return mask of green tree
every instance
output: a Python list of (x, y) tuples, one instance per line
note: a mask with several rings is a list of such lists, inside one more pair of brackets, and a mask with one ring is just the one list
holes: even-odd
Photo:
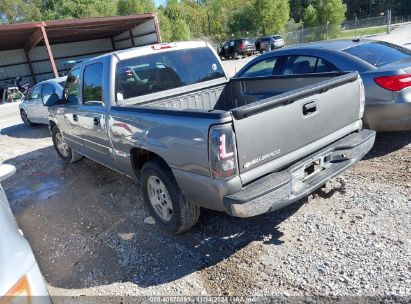
[(119, 15), (137, 14), (140, 13), (151, 13), (156, 11), (156, 8), (154, 3), (153, 0), (118, 0), (117, 5), (117, 10)]
[(340, 26), (345, 19), (345, 14), (347, 10), (347, 6), (343, 2), (342, 0), (317, 0), (304, 9), (303, 18), (304, 24), (308, 26), (324, 26), (328, 24)]
[(117, 10), (116, 3), (112, 0), (72, 0), (70, 1), (63, 1), (61, 6), (58, 12), (59, 18), (83, 18), (88, 17), (109, 16), (113, 16), (117, 15)]
[(311, 5), (310, 5), (304, 9), (303, 16), (303, 21), (306, 26), (309, 27), (317, 26), (318, 25), (318, 21), (317, 17), (318, 13), (316, 8)]
[(191, 36), (190, 30), (188, 26), (185, 21), (181, 19), (177, 19), (173, 24), (172, 29), (172, 35), (171, 39), (174, 41), (190, 40)]
[(161, 37), (161, 40), (164, 42), (168, 42), (172, 41), (172, 31), (170, 22), (167, 16), (165, 16), (160, 10), (157, 15), (158, 19)]
[(252, 5), (254, 9), (254, 16), (257, 27), (263, 35), (279, 33), (284, 31), (286, 22), (289, 20), (290, 9), (288, 0), (253, 0)]
[(347, 10), (346, 6), (342, 0), (323, 0), (319, 2), (317, 9), (318, 15), (317, 13), (318, 25), (327, 25), (327, 23), (334, 25), (341, 25), (344, 20), (345, 22), (345, 14)]
[(241, 8), (234, 11), (230, 18), (228, 22), (228, 27), (230, 32), (233, 33), (240, 32), (253, 31), (257, 30), (256, 22), (255, 21), (253, 17), (253, 12), (254, 14), (253, 7), (251, 6), (245, 6)]
[(41, 16), (40, 11), (34, 2), (29, 0), (0, 0), (0, 23), (15, 23), (31, 21), (40, 20)]

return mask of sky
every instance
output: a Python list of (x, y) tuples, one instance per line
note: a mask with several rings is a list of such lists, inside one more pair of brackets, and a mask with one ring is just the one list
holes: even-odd
[(158, 7), (162, 4), (165, 4), (166, 2), (166, 0), (154, 0), (156, 6)]

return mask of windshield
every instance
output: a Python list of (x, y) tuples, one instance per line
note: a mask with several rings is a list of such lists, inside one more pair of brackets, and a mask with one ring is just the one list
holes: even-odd
[(222, 67), (213, 52), (207, 46), (202, 48), (179, 50), (163, 52), (124, 60), (117, 64), (116, 73), (116, 97), (118, 101), (135, 97), (203, 82), (223, 77), (225, 77)]
[(372, 42), (368, 43), (362, 44), (343, 50), (346, 52), (363, 60), (376, 67), (379, 67), (411, 56), (411, 51), (399, 46), (392, 44), (384, 42)]

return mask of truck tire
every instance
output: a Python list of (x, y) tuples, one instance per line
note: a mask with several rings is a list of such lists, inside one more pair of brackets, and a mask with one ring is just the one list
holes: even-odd
[(200, 213), (200, 207), (188, 201), (187, 201), (178, 185), (171, 170), (164, 161), (159, 158), (155, 158), (146, 162), (142, 168), (141, 177), (143, 196), (146, 205), (161, 227), (168, 232), (175, 234), (179, 234), (188, 230), (197, 223)]
[(83, 158), (83, 155), (80, 154), (75, 151), (74, 151), (65, 143), (64, 139), (61, 134), (60, 130), (55, 126), (52, 129), (52, 139), (54, 147), (59, 156), (65, 161), (69, 163), (72, 163), (77, 161)]

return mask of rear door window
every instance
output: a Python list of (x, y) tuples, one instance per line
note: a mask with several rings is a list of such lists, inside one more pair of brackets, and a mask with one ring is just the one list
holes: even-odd
[(344, 51), (363, 60), (372, 65), (376, 67), (379, 67), (387, 64), (393, 62), (403, 59), (411, 57), (411, 51), (404, 48), (390, 43), (384, 42), (371, 42), (357, 45), (346, 49)]
[(201, 48), (189, 49), (161, 52), (129, 59), (118, 62), (116, 70), (116, 95), (117, 101), (186, 86), (195, 84), (219, 78), (225, 77), (222, 67), (213, 52), (209, 48), (203, 47)]
[(288, 56), (288, 58), (286, 59), (284, 68), (283, 73), (284, 75), (305, 74), (310, 73), (314, 73), (316, 65), (317, 59), (316, 57), (306, 56)]
[(102, 100), (103, 65), (102, 63), (97, 63), (86, 66), (84, 70), (83, 83), (83, 104), (88, 105), (103, 105)]
[(316, 73), (336, 72), (339, 70), (335, 66), (324, 59), (312, 56), (300, 56), (297, 55), (293, 56), (289, 56), (285, 58), (284, 66), (282, 74), (287, 75), (305, 74)]

